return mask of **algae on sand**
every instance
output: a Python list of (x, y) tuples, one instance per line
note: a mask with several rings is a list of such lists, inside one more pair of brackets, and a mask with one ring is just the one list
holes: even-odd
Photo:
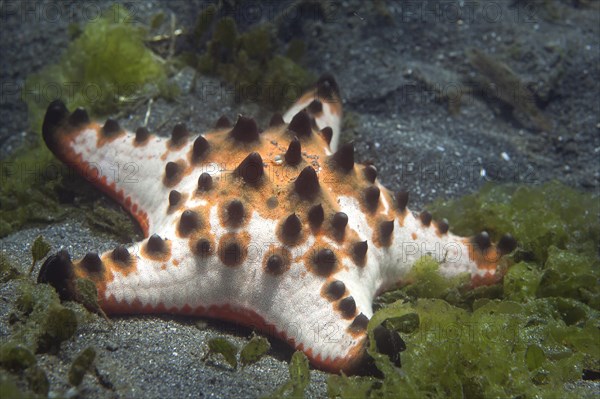
[[(116, 13), (118, 6), (111, 11), (112, 17), (99, 18), (89, 23), (78, 38), (71, 43), (57, 64), (50, 65), (26, 79), (24, 91), (30, 117), (30, 129), (39, 133), (47, 106), (54, 99), (61, 98), (70, 110), (80, 106), (86, 107), (92, 117), (99, 117), (115, 111), (142, 98), (148, 98), (161, 95), (170, 97), (173, 93), (167, 81), (167, 75), (164, 63), (144, 46), (145, 29), (128, 21), (126, 9)], [(64, 169), (52, 162), (53, 156), (41, 142), (40, 137), (37, 144), (30, 148), (21, 149), (2, 165), (3, 184), (0, 188), (0, 238), (28, 223), (49, 223), (59, 221), (65, 214), (55, 189), (60, 183), (59, 177)], [(115, 14), (122, 18), (115, 19)]]
[(31, 126), (34, 130), (39, 131), (46, 108), (50, 102), (56, 98), (61, 98), (70, 110), (80, 106), (84, 107), (93, 115), (105, 115), (116, 111), (125, 105), (130, 104), (142, 97), (156, 96), (165, 92), (167, 84), (164, 63), (144, 45), (145, 28), (130, 21), (127, 10), (117, 10), (113, 8), (111, 15), (91, 21), (84, 29), (81, 35), (71, 43), (57, 64), (50, 65), (38, 73), (29, 77), (25, 85), (29, 112), (32, 117)]
[(329, 397), (391, 397), (399, 393), (407, 397), (581, 397), (590, 392), (579, 386), (567, 391), (564, 384), (580, 381), (584, 369), (597, 370), (600, 366), (600, 317), (599, 294), (600, 263), (598, 255), (600, 205), (597, 197), (575, 191), (555, 181), (537, 187), (521, 186), (486, 186), (477, 193), (449, 202), (436, 202), (432, 208), (435, 214), (449, 218), (454, 232), (469, 236), (485, 227), (494, 238), (505, 232), (513, 233), (519, 244), (518, 250), (510, 256), (515, 264), (509, 268), (502, 284), (495, 286), (493, 293), (461, 290), (462, 280), (445, 281), (438, 275), (435, 261), (426, 257), (419, 261), (411, 275), (417, 284), (386, 294), (382, 303), (391, 303), (376, 312), (369, 324), (369, 334), (379, 323), (399, 331), (406, 344), (406, 350), (401, 354), (402, 368), (398, 370), (386, 356), (376, 353), (374, 346), (369, 351), (385, 378), (330, 376), (328, 382)]
[(194, 39), (199, 43), (209, 31), (211, 24), (214, 25), (210, 38), (206, 41), (204, 53), (198, 56), (191, 55), (193, 65), (202, 73), (219, 76), (235, 87), (237, 101), (258, 102), (273, 108), (280, 108), (291, 104), (316, 78), (298, 63), (302, 56), (304, 48), (303, 43), (297, 39), (291, 40), (285, 53), (278, 48), (272, 25), (266, 23), (254, 26), (245, 32), (239, 34), (234, 18), (227, 16), (215, 20), (216, 8), (209, 8), (199, 15)]
[[(57, 353), (60, 349), (61, 344), (72, 337), (77, 329), (78, 321), (86, 317), (76, 306), (63, 306), (54, 288), (47, 284), (35, 284), (21, 276), (12, 283), (16, 284), (17, 296), (14, 302), (14, 310), (10, 315), (11, 333), (0, 346), (0, 392), (12, 392), (18, 397), (29, 397), (30, 392), (46, 396), (49, 388), (49, 384), (44, 369), (38, 366), (35, 354), (47, 352)], [(26, 380), (29, 391), (21, 391), (22, 387), (14, 389), (11, 383), (14, 379)], [(11, 377), (2, 379), (4, 372), (8, 373)], [(7, 397), (14, 397), (9, 393)]]

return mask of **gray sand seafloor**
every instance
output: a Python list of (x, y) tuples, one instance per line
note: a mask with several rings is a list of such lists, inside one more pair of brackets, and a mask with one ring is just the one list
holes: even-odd
[[(599, 54), (600, 18), (598, 8), (578, 8), (565, 1), (554, 2), (560, 11), (560, 18), (550, 17), (544, 8), (518, 16), (522, 2), (480, 2), (473, 16), (465, 16), (460, 24), (441, 10), (439, 16), (410, 2), (385, 2), (395, 22), (389, 25), (376, 10), (359, 1), (334, 2), (328, 23), (309, 17), (299, 26), (282, 22), (282, 29), (301, 36), (308, 46), (304, 64), (317, 74), (327, 71), (335, 75), (343, 94), (345, 111), (353, 114), (355, 121), (354, 133), (345, 136), (355, 140), (358, 161), (374, 161), (382, 183), (392, 190), (407, 188), (411, 193), (411, 209), (416, 210), (436, 198), (454, 198), (474, 191), (488, 179), (530, 184), (557, 179), (579, 189), (598, 192), (600, 173), (597, 157), (600, 152)], [(250, 330), (213, 320), (198, 328), (197, 319), (168, 316), (115, 317), (111, 328), (101, 317), (79, 327), (75, 337), (64, 343), (59, 355), (38, 355), (39, 362), (47, 372), (53, 393), (67, 391), (66, 372), (75, 355), (89, 344), (97, 347), (96, 372), (86, 376), (80, 388), (82, 397), (255, 397), (269, 393), (287, 379), (287, 363), (293, 350), (273, 339), (271, 353), (256, 364), (234, 372), (221, 360), (202, 361), (207, 337), (225, 336), (240, 345), (248, 340)], [(473, 75), (464, 52), (475, 47), (508, 63), (522, 79), (552, 92), (542, 111), (554, 125), (550, 131), (537, 133), (527, 127), (526, 119), (507, 112), (496, 102), (470, 95), (463, 99), (457, 115), (449, 113), (447, 101), (439, 100), (432, 86), (450, 87), (461, 76)], [(48, 63), (56, 62), (68, 41), (68, 18), (49, 21), (3, 15), (0, 41), (2, 82), (19, 82)], [(201, 130), (209, 128), (222, 113), (233, 119), (239, 113), (256, 114), (263, 127), (270, 116), (251, 104), (236, 105), (225, 91), (213, 90), (221, 85), (219, 80), (201, 77), (195, 93), (184, 92), (176, 103), (156, 100), (149, 122), (149, 130), (175, 115)], [(25, 268), (30, 262), (29, 244), (41, 233), (56, 249), (64, 246), (76, 258), (90, 251), (103, 251), (116, 246), (116, 239), (93, 231), (79, 218), (68, 218), (64, 223), (26, 228), (1, 240), (2, 251), (15, 263)], [(34, 134), (27, 131), (26, 106), (12, 96), (1, 97), (0, 153), (3, 158)], [(136, 3), (142, 22), (160, 10), (174, 13), (180, 26), (190, 27), (202, 2), (156, 1)], [(15, 296), (13, 284), (0, 285), (0, 338), (8, 334), (9, 299)], [(327, 374), (312, 370), (308, 397), (325, 397)], [(145, 108), (120, 121), (124, 127), (135, 129), (144, 118)], [(181, 87), (188, 88), (194, 75), (187, 68), (176, 77)], [(502, 11), (493, 19), (481, 11), (490, 3)], [(459, 2), (425, 2), (431, 6)], [(167, 123), (162, 132), (167, 135), (172, 123)], [(271, 7), (281, 11), (279, 2)], [(105, 7), (110, 2), (94, 2)]]

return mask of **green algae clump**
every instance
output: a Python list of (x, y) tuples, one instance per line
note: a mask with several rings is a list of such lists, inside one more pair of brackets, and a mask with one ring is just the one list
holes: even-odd
[(498, 239), (502, 234), (509, 232), (518, 240), (521, 259), (543, 264), (547, 260), (549, 249), (552, 245), (560, 249), (582, 254), (589, 258), (597, 257), (597, 244), (600, 239), (600, 226), (597, 222), (600, 215), (600, 203), (597, 197), (577, 191), (558, 182), (554, 181), (538, 186), (508, 185), (485, 185), (479, 192), (451, 201), (436, 201), (429, 208), (436, 218), (443, 217), (447, 218), (454, 233), (467, 236), (476, 234), (483, 229), (487, 230), (493, 238)]
[(0, 253), (0, 283), (4, 283), (10, 280), (18, 278), (21, 274), (18, 269), (11, 264), (3, 253)]
[(409, 296), (415, 297), (444, 298), (451, 294), (451, 292), (470, 282), (470, 275), (466, 273), (460, 275), (449, 279), (443, 276), (439, 272), (439, 265), (437, 261), (428, 256), (424, 256), (415, 262), (414, 266), (407, 275), (406, 279), (409, 284), (405, 287), (404, 292)]
[(77, 327), (77, 318), (74, 311), (62, 305), (54, 288), (46, 284), (34, 284), (24, 281), (20, 285), (16, 305), (21, 314), (21, 321), (13, 325), (13, 333), (10, 339), (22, 343), (34, 353), (47, 352), (57, 352), (62, 342), (73, 336)]
[(303, 52), (303, 45), (297, 39), (290, 42), (287, 52), (279, 52), (273, 28), (270, 24), (257, 25), (242, 33), (239, 33), (234, 19), (226, 16), (213, 22), (215, 9), (207, 9), (199, 17), (196, 33), (196, 39), (206, 36), (209, 29), (209, 22), (214, 24), (212, 35), (206, 42), (204, 53), (194, 58), (194, 65), (201, 73), (219, 76), (234, 86), (237, 101), (258, 102), (273, 108), (281, 108), (290, 104), (314, 81), (315, 77), (298, 64)]
[(555, 299), (538, 299), (525, 304), (510, 301), (492, 300), (472, 312), (455, 307), (440, 299), (420, 299), (414, 303), (404, 303), (400, 301), (378, 312), (369, 324), (369, 330), (389, 318), (416, 313), (420, 320), (419, 328), (411, 333), (402, 333), (407, 349), (402, 354), (402, 369), (396, 368), (387, 357), (370, 350), (376, 365), (386, 378), (330, 376), (328, 384), (331, 397), (355, 397), (360, 392), (365, 397), (382, 397), (400, 392), (408, 397), (513, 397), (521, 395), (525, 397), (546, 397), (558, 391), (566, 397), (579, 397), (580, 391), (564, 392), (564, 383), (580, 379), (583, 367), (597, 366), (599, 351), (598, 312), (581, 303), (587, 321), (582, 319), (580, 327), (568, 326), (559, 315), (560, 306)]
[(213, 354), (221, 354), (227, 363), (234, 369), (236, 369), (238, 364), (236, 355), (237, 355), (238, 348), (231, 342), (225, 338), (219, 337), (217, 338), (213, 338), (208, 341), (208, 350), (205, 355), (204, 359)]
[(110, 15), (94, 20), (87, 25), (81, 34), (69, 46), (58, 63), (47, 67), (38, 73), (29, 77), (25, 84), (28, 108), (33, 119), (31, 125), (36, 131), (40, 131), (42, 119), (48, 104), (55, 98), (61, 98), (70, 110), (83, 106), (95, 116), (105, 115), (114, 112), (124, 105), (134, 102), (143, 96), (158, 95), (166, 86), (166, 72), (162, 63), (144, 44), (146, 29), (130, 20), (127, 10), (114, 7), (108, 11)]
[(52, 162), (53, 155), (44, 147), (36, 147), (30, 150), (20, 150), (10, 159), (2, 163), (3, 182), (0, 186), (0, 238), (4, 237), (25, 224), (50, 223), (61, 220), (67, 212), (60, 206), (55, 189), (59, 181), (56, 177), (52, 176), (50, 172), (57, 164)]
[(31, 351), (25, 347), (15, 342), (11, 342), (0, 346), (0, 365), (8, 370), (15, 371), (23, 370), (37, 364), (37, 360)]
[(271, 394), (264, 397), (265, 398), (301, 398), (305, 397), (305, 390), (310, 382), (310, 372), (308, 359), (302, 351), (296, 351), (292, 356), (289, 365), (289, 380), (287, 381)]
[(68, 373), (68, 377), (69, 383), (75, 386), (80, 385), (86, 372), (91, 368), (93, 362), (96, 357), (96, 350), (92, 347), (88, 347), (79, 353), (72, 363)]
[(240, 362), (243, 366), (255, 363), (261, 359), (264, 355), (270, 348), (270, 342), (265, 338), (260, 336), (254, 335), (246, 345), (242, 349), (240, 353)]
[[(27, 384), (29, 391), (22, 392), (17, 388), (18, 395), (6, 397), (34, 397), (32, 393), (44, 396), (48, 395), (49, 385), (45, 370), (37, 364), (36, 354), (45, 352), (56, 353), (60, 350), (61, 343), (71, 338), (75, 333), (78, 323), (78, 316), (75, 311), (62, 305), (54, 288), (46, 284), (33, 284), (28, 279), (20, 278), (10, 284), (15, 284), (16, 296), (14, 300), (14, 310), (9, 317), (11, 333), (0, 345), (0, 378), (5, 370)], [(0, 380), (0, 391), (12, 392), (13, 388), (9, 379)]]
[[(24, 98), (28, 106), (31, 130), (40, 132), (47, 105), (53, 100), (60, 97), (71, 111), (79, 106), (86, 107), (91, 117), (100, 117), (147, 98), (160, 95), (170, 97), (173, 93), (172, 87), (168, 84), (165, 64), (144, 45), (145, 28), (135, 24), (128, 19), (129, 13), (119, 5), (109, 11), (110, 15), (90, 22), (76, 39), (71, 42), (58, 63), (49, 65), (37, 73), (28, 77), (23, 88)], [(0, 238), (28, 223), (53, 223), (64, 217), (65, 213), (56, 190), (61, 180), (60, 175), (66, 169), (52, 162), (53, 156), (44, 145), (38, 142), (35, 146), (21, 149), (2, 165), (3, 184), (0, 188)]]
[(364, 377), (330, 376), (328, 382), (329, 397), (392, 397), (399, 394), (406, 397), (544, 397), (579, 398), (590, 392), (575, 384), (566, 389), (565, 384), (580, 381), (584, 370), (600, 369), (600, 299), (598, 246), (600, 231), (597, 221), (600, 214), (598, 197), (576, 191), (554, 181), (537, 187), (521, 186), (486, 186), (477, 193), (449, 202), (438, 202), (429, 207), (439, 217), (448, 217), (454, 233), (468, 236), (485, 229), (496, 239), (507, 231), (517, 239), (519, 247), (506, 261), (507, 270), (502, 285), (465, 290), (464, 280), (446, 281), (438, 274), (436, 261), (426, 257), (420, 259), (407, 277), (413, 284), (385, 294), (377, 300), (382, 306), (371, 319), (368, 330), (372, 338), (372, 330), (380, 324), (399, 332), (407, 347), (401, 355), (402, 368), (397, 368), (386, 355), (377, 353), (374, 344), (368, 351), (384, 378)]
[(596, 283), (600, 277), (600, 262), (597, 245), (600, 240), (600, 200), (592, 195), (578, 192), (558, 182), (550, 182), (537, 187), (510, 185), (497, 186), (487, 185), (478, 192), (454, 201), (434, 203), (431, 209), (437, 217), (445, 216), (450, 222), (453, 232), (468, 236), (484, 229), (497, 239), (502, 233), (510, 232), (518, 241), (518, 248), (512, 257), (517, 264), (508, 270), (504, 283), (504, 296), (516, 300), (556, 296), (574, 298), (600, 311), (600, 286)]

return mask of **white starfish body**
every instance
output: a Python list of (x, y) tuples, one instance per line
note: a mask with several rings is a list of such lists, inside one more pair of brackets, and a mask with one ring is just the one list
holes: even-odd
[(482, 237), (474, 241), (449, 233), (446, 222), (434, 223), (426, 212), (417, 218), (406, 207), (406, 193), (394, 196), (377, 181), (374, 167), (354, 164), (352, 146), (338, 146), (342, 104), (333, 78), (324, 77), (281, 118), (274, 118), (271, 127), (260, 133), (253, 120), (241, 116), (233, 128), (221, 119), (216, 130), (202, 134), (191, 134), (180, 124), (169, 139), (147, 134), (144, 129), (129, 133), (110, 120), (102, 126), (89, 120), (81, 109), (70, 114), (58, 102), (50, 106), (44, 124), (44, 137), (51, 150), (123, 205), (139, 222), (146, 237), (142, 242), (99, 255), (91, 254), (73, 263), (75, 276), (90, 278), (97, 284), (100, 304), (107, 313), (167, 312), (210, 316), (249, 325), (283, 339), (306, 353), (315, 366), (331, 371), (354, 370), (364, 357), (367, 321), (372, 317), (372, 300), (379, 293), (400, 284), (418, 258), (429, 252), (440, 260), (440, 272), (447, 276), (470, 272), (475, 283), (497, 280), (496, 261), (504, 251)]

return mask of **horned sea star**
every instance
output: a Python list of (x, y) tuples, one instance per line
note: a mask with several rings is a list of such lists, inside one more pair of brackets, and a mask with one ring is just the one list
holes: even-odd
[[(306, 354), (315, 366), (330, 371), (354, 372), (365, 358), (366, 328), (371, 315), (374, 296), (398, 285), (417, 259), (428, 251), (445, 254), (440, 260), (440, 272), (447, 276), (469, 272), (475, 285), (499, 280), (495, 269), (500, 256), (513, 250), (516, 242), (507, 235), (495, 246), (485, 232), (468, 239), (451, 234), (446, 221), (434, 222), (427, 211), (415, 217), (407, 207), (408, 192), (392, 194), (379, 183), (375, 166), (355, 164), (353, 144), (338, 145), (342, 110), (337, 84), (330, 75), (323, 75), (313, 89), (300, 98), (283, 116), (273, 116), (269, 127), (261, 132), (254, 120), (240, 115), (233, 126), (223, 116), (212, 131), (192, 135), (182, 123), (175, 126), (169, 139), (152, 135), (143, 126), (134, 133), (126, 131), (110, 118), (103, 125), (90, 121), (87, 112), (80, 108), (70, 113), (61, 101), (50, 103), (43, 125), (43, 138), (54, 155), (88, 177), (129, 211), (141, 225), (146, 239), (128, 248), (121, 246), (101, 255), (90, 253), (73, 263), (65, 250), (47, 259), (40, 272), (39, 281), (52, 283), (64, 297), (69, 297), (74, 279), (81, 276), (96, 282), (101, 307), (107, 314), (164, 312), (208, 316), (248, 325), (283, 339)], [(395, 341), (392, 335), (378, 334), (382, 341)]]

